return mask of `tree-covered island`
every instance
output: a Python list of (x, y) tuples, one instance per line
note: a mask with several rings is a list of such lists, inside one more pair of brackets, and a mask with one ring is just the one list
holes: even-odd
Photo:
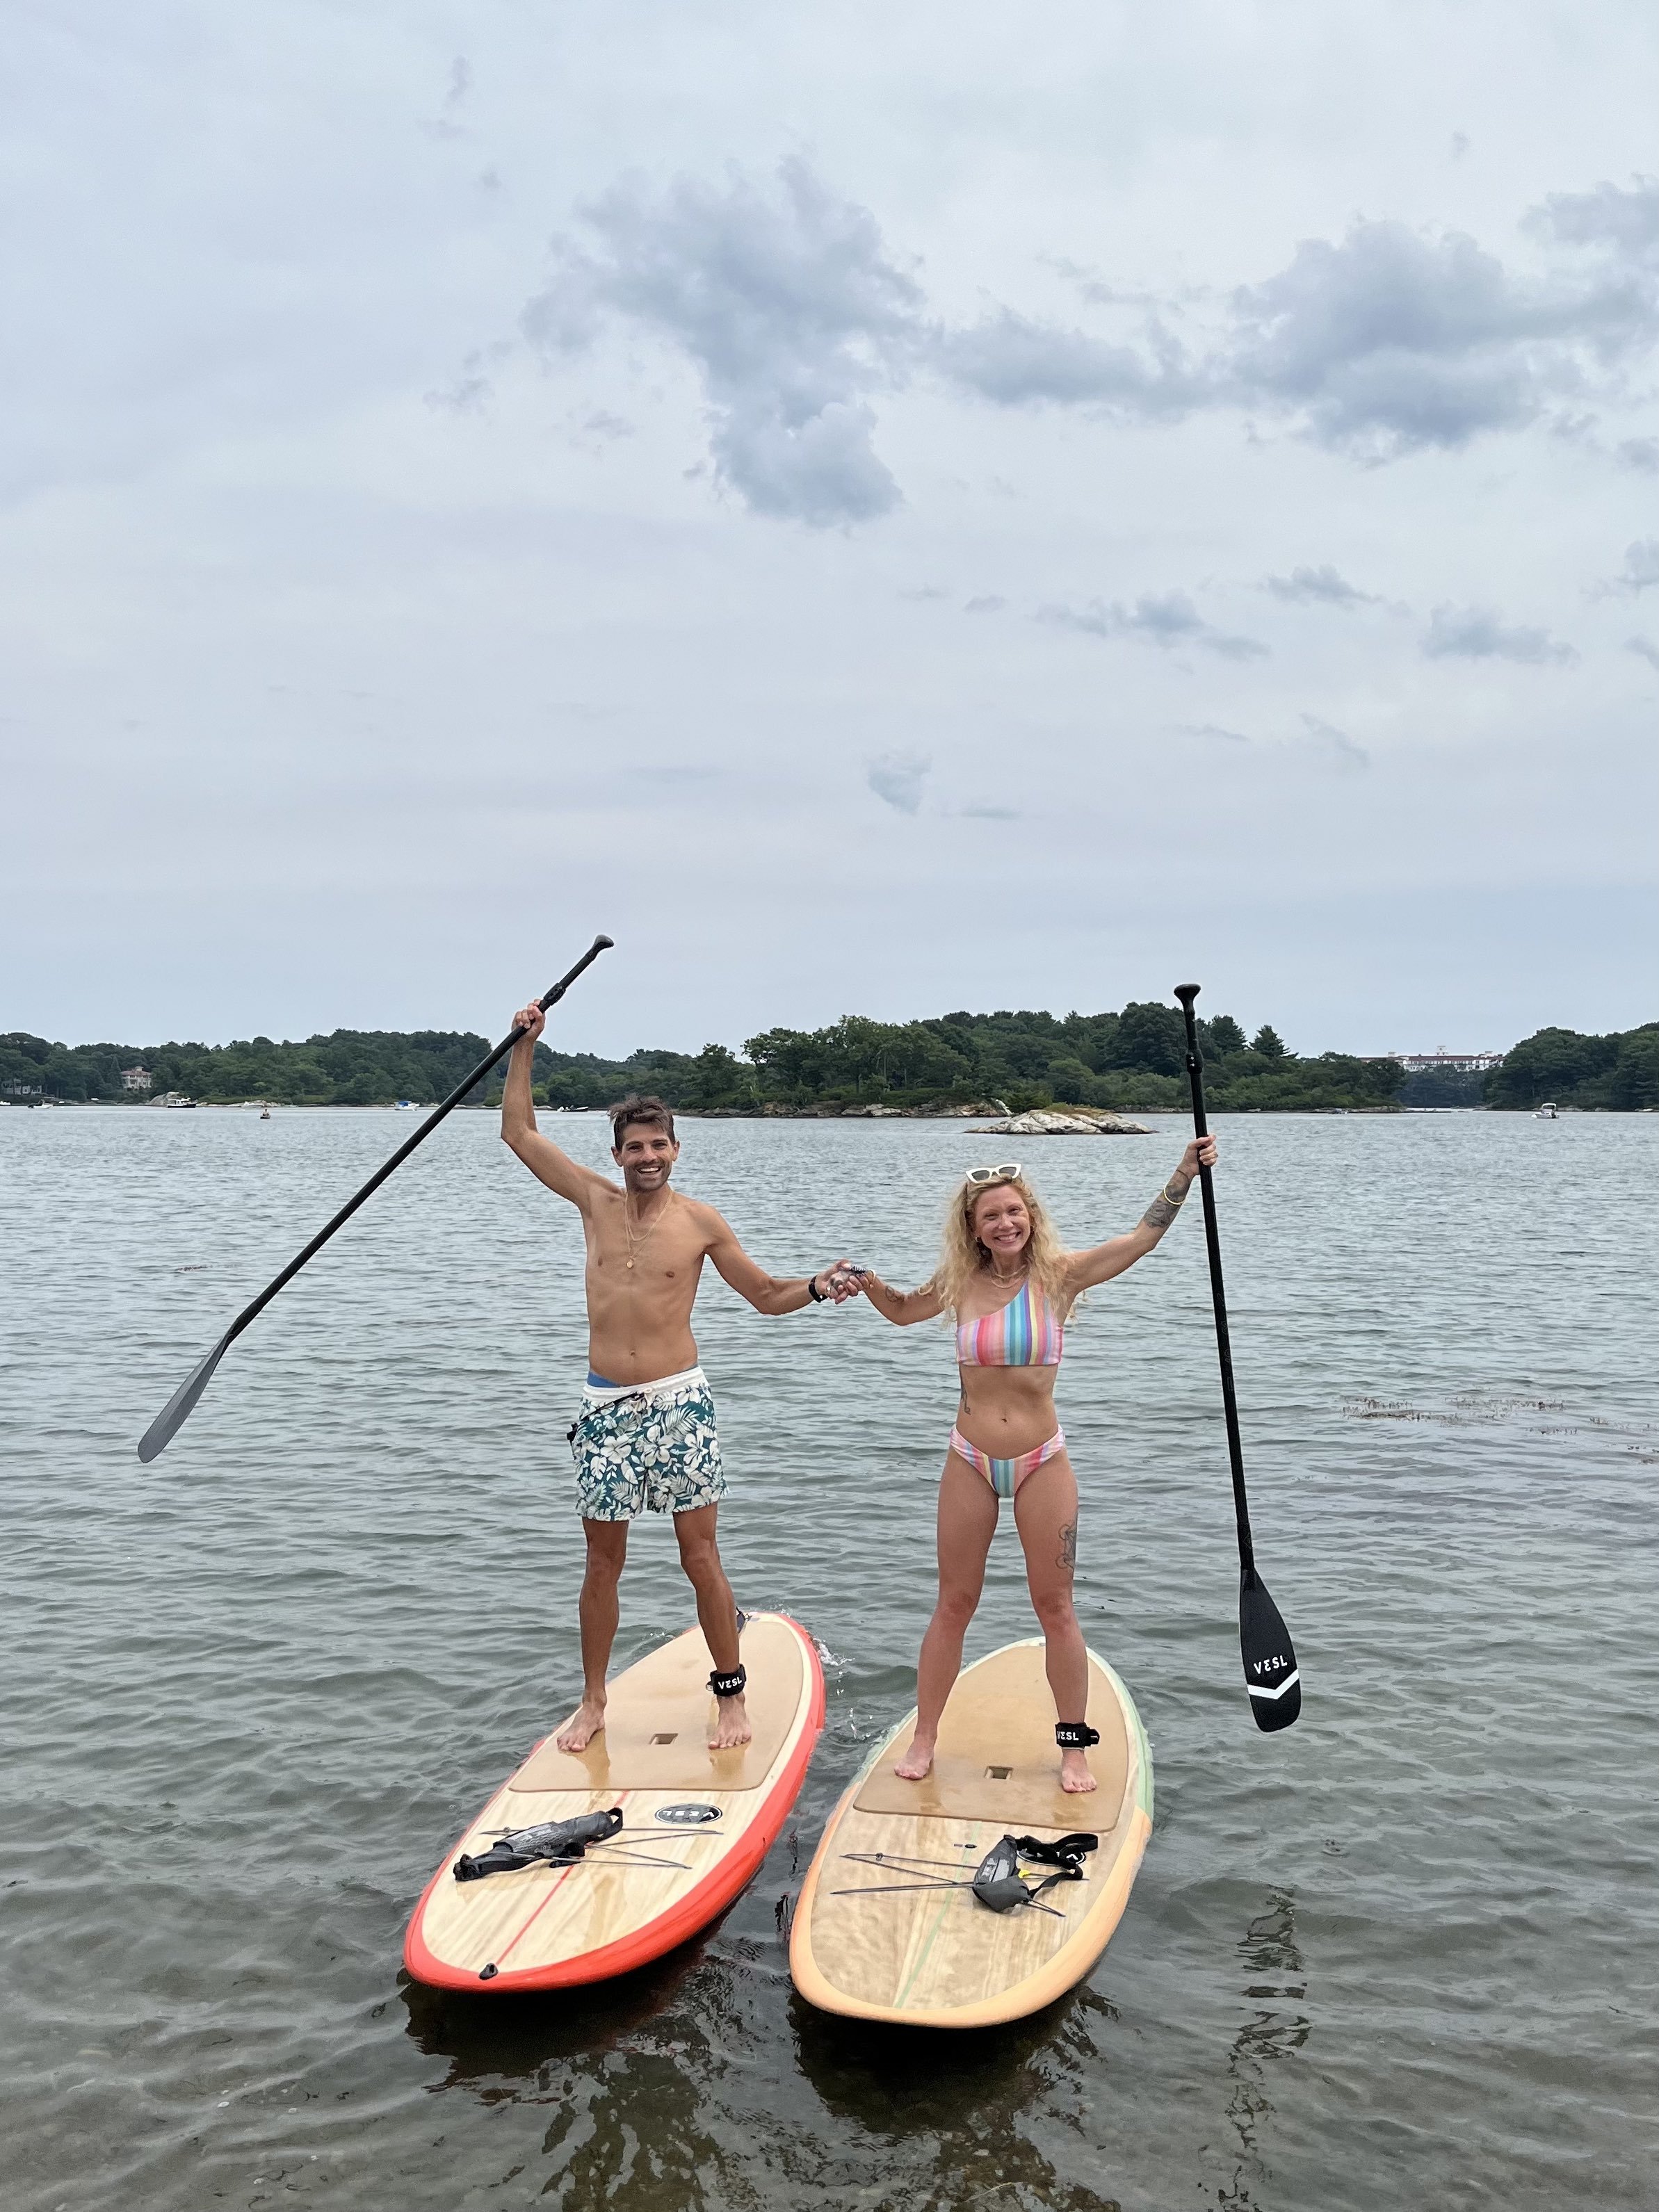
[[(535, 1085), (538, 1102), (550, 1107), (600, 1107), (629, 1089), (656, 1091), (679, 1109), (745, 1114), (821, 1113), (875, 1105), (916, 1110), (1000, 1100), (1014, 1111), (1054, 1103), (1144, 1110), (1181, 1110), (1188, 1102), (1182, 1020), (1175, 1007), (1144, 1001), (1110, 1013), (958, 1012), (897, 1024), (853, 1015), (811, 1033), (775, 1027), (747, 1040), (740, 1054), (716, 1042), (693, 1054), (645, 1048), (620, 1060), (536, 1048)], [(62, 1045), (19, 1031), (0, 1036), (0, 1097), (142, 1103), (173, 1093), (210, 1103), (258, 1100), (295, 1105), (376, 1105), (441, 1098), (488, 1052), (491, 1041), (473, 1033), (338, 1031), (299, 1042), (258, 1037), (225, 1044)], [(1231, 1016), (1199, 1024), (1210, 1103), (1216, 1112), (1386, 1110), (1413, 1102), (1409, 1079), (1395, 1059), (1291, 1053), (1271, 1024), (1248, 1035)], [(1516, 1047), (1462, 1103), (1528, 1110), (1548, 1097), (1559, 1104), (1612, 1110), (1659, 1107), (1659, 1024), (1603, 1037), (1548, 1029)], [(499, 1072), (475, 1103), (499, 1099)]]

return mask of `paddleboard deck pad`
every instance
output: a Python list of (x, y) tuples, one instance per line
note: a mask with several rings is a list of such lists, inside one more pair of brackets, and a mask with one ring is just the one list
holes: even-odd
[(491, 1798), (441, 1865), (417, 1905), (406, 1935), (404, 1961), (414, 1978), (433, 1986), (497, 1993), (567, 1987), (609, 1978), (647, 1963), (685, 1941), (722, 1911), (753, 1877), (798, 1796), (825, 1712), (822, 1669), (811, 1636), (787, 1614), (757, 1613), (744, 1620), (741, 1639), (752, 1741), (738, 1750), (710, 1748), (717, 1704), (707, 1686), (713, 1661), (699, 1629), (692, 1628), (618, 1674), (610, 1684), (605, 1728), (580, 1755), (561, 1753), (550, 1734)]
[[(1113, 1668), (1091, 1651), (1087, 1719), (1101, 1740), (1086, 1755), (1098, 1787), (1091, 1794), (1063, 1793), (1041, 1638), (1006, 1646), (962, 1673), (945, 1706), (933, 1772), (921, 1783), (902, 1781), (891, 1771), (915, 1729), (914, 1711), (876, 1751), (838, 1804), (807, 1872), (791, 1935), (791, 1971), (798, 1990), (813, 2004), (832, 2013), (916, 2026), (974, 2028), (1022, 2018), (1066, 1992), (1094, 1966), (1121, 1917), (1152, 1827), (1151, 1751), (1132, 1698)], [(1024, 1883), (1024, 1900), (1008, 1884)]]

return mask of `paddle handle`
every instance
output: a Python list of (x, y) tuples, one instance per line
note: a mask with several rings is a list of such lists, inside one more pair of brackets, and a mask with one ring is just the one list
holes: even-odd
[[(1199, 1169), (1216, 1334), (1242, 1573), (1246, 1585), (1255, 1582), (1255, 1565), (1245, 1480), (1212, 1170), (1206, 1165)], [(1200, 1141), (1208, 1135), (1194, 1002), (1201, 987), (1194, 983), (1175, 986), (1175, 994), (1183, 1008), (1187, 1043), (1185, 1063), (1190, 1085), (1194, 1133)]]
[[(291, 1279), (512, 1048), (525, 1031), (517, 1024), (488, 1056), (467, 1074), (411, 1135), (270, 1284), (236, 1316), (222, 1341), (226, 1346), (238, 1337)], [(580, 958), (536, 1002), (544, 1012), (559, 1001), (571, 985), (614, 940), (600, 933)]]

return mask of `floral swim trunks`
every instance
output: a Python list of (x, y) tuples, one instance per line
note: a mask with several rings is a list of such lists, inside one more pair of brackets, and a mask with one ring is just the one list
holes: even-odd
[(647, 1511), (680, 1513), (717, 1503), (726, 1491), (712, 1395), (702, 1368), (695, 1368), (639, 1387), (585, 1388), (580, 1413), (568, 1434), (575, 1460), (579, 1508), (583, 1519), (623, 1522)]

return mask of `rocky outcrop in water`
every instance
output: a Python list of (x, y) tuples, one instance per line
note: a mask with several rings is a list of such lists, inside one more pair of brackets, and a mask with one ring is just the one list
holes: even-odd
[(1014, 1136), (1093, 1134), (1151, 1134), (1145, 1127), (1103, 1109), (1061, 1113), (1039, 1109), (1006, 1117), (975, 1127), (970, 1133)]

